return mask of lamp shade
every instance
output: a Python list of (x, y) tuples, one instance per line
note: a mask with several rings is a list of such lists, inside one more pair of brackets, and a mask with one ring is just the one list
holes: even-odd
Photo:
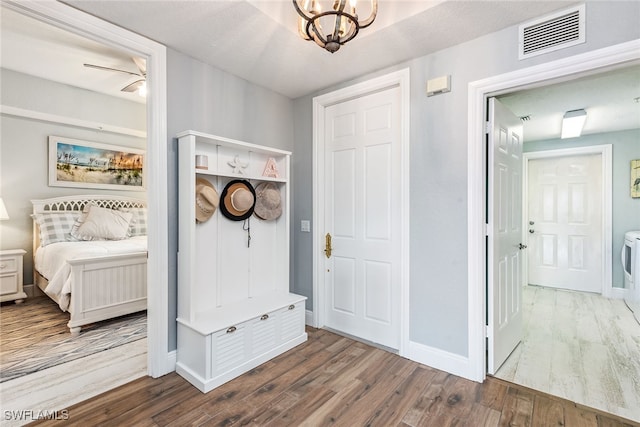
[(578, 110), (574, 110), (568, 111), (564, 114), (562, 124), (561, 139), (569, 138), (578, 137), (580, 136), (587, 117), (586, 112), (583, 108)]
[(5, 206), (2, 198), (0, 198), (0, 220), (8, 220), (9, 218), (9, 216)]

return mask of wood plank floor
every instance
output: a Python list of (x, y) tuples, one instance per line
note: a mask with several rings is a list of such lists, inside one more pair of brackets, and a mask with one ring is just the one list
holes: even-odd
[(519, 386), (513, 385), (496, 378), (490, 378), (482, 384), (466, 380), (329, 332), (308, 328), (309, 338), (307, 342), (206, 394), (202, 393), (175, 373), (156, 379), (145, 377), (68, 408), (68, 420), (40, 421), (34, 424), (73, 426), (316, 426), (596, 426), (634, 426), (633, 422)]
[(533, 286), (526, 286), (523, 295), (523, 341), (495, 375), (500, 378), (558, 396), (640, 422), (640, 326), (623, 300), (607, 299), (599, 295)]

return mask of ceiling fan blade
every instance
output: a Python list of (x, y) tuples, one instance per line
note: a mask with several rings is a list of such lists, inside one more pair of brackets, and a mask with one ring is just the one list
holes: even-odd
[(134, 62), (139, 70), (141, 75), (146, 77), (146, 60), (142, 58), (136, 57), (132, 57), (133, 62)]
[(124, 70), (107, 67), (92, 64), (88, 64), (87, 63), (83, 64), (85, 67), (97, 69), (107, 71), (112, 71), (124, 73), (131, 75), (144, 77), (144, 76), (138, 73), (136, 73)]
[(136, 92), (145, 81), (145, 79), (140, 79), (128, 85), (121, 89), (121, 91), (126, 92)]

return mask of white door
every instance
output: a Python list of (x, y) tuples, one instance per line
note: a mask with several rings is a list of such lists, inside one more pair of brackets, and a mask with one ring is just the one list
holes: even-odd
[(326, 327), (395, 349), (400, 346), (400, 304), (401, 300), (400, 239), (401, 226), (400, 207), (400, 164), (401, 159), (400, 118), (400, 89), (396, 87), (330, 106), (325, 109), (325, 233), (331, 234), (331, 257), (324, 257), (325, 285), (326, 297), (324, 318)]
[(492, 231), (489, 235), (488, 274), (488, 374), (494, 374), (520, 342), (522, 333), (522, 289), (523, 283), (522, 268), (523, 250), (527, 248), (522, 244), (523, 234), (521, 229), (522, 219), (522, 125), (520, 119), (493, 97), (489, 101), (489, 173), (489, 227)]
[(602, 229), (603, 207), (601, 203), (602, 197), (602, 156), (598, 153), (572, 156), (537, 159), (531, 159), (528, 163), (528, 244), (529, 248), (528, 269), (528, 283), (537, 285), (581, 291), (602, 293), (602, 277)]

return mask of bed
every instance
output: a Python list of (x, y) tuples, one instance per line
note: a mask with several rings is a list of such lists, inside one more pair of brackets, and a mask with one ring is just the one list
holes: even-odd
[[(31, 201), (33, 206), (34, 284), (58, 304), (62, 310), (70, 313), (69, 327), (71, 334), (78, 335), (82, 326), (147, 309), (147, 249), (146, 226), (146, 203), (142, 200), (127, 197), (96, 195), (62, 197)], [(106, 237), (82, 234), (100, 217), (94, 214), (105, 212), (116, 219), (120, 228), (126, 227), (126, 236)]]

